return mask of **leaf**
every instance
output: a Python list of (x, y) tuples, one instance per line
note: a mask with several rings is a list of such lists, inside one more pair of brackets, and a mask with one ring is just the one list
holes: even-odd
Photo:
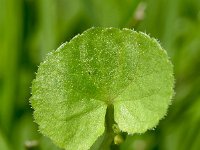
[(75, 37), (68, 43), (64, 44), (54, 52), (48, 55), (45, 61), (40, 64), (37, 74), (36, 79), (33, 81), (31, 103), (35, 111), (34, 112), (35, 121), (39, 124), (39, 129), (44, 135), (48, 136), (59, 146), (68, 150), (75, 149), (84, 150), (89, 149), (99, 136), (103, 135), (106, 110), (107, 106), (114, 105), (114, 110), (115, 120), (118, 124), (121, 130), (130, 133), (142, 133), (151, 128), (157, 125), (159, 120), (165, 115), (173, 93), (173, 82), (174, 82), (172, 65), (168, 59), (166, 52), (162, 49), (156, 40), (151, 38), (144, 33), (140, 33), (127, 29), (120, 30), (115, 28), (92, 28)]

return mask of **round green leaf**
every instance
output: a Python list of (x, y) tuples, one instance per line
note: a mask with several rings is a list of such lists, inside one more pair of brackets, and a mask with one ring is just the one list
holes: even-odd
[(106, 110), (108, 105), (114, 105), (114, 117), (116, 122), (121, 130), (130, 133), (141, 133), (156, 126), (161, 118), (165, 115), (173, 93), (173, 69), (166, 53), (160, 46), (156, 40), (151, 38), (144, 33), (140, 33), (127, 29), (122, 30), (114, 28), (92, 28), (75, 37), (68, 43), (64, 44), (54, 52), (48, 55), (46, 59), (39, 67), (36, 78), (33, 82), (31, 103), (34, 109), (34, 116), (35, 120), (39, 125), (39, 130), (45, 135), (49, 137), (59, 146), (68, 150), (75, 149), (84, 150), (89, 149), (99, 136), (103, 135)]

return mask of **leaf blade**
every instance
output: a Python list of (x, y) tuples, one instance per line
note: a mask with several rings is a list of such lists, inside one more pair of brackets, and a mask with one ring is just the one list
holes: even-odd
[[(47, 56), (46, 60), (40, 65), (36, 78), (33, 82), (31, 103), (34, 109), (34, 117), (39, 126), (40, 131), (45, 135), (49, 136), (57, 145), (66, 149), (89, 149), (98, 137), (103, 134), (105, 121), (106, 107), (110, 105), (114, 105), (115, 111), (115, 120), (118, 124), (121, 130), (130, 133), (143, 133), (148, 129), (154, 127), (165, 114), (169, 104), (173, 91), (173, 69), (165, 51), (160, 46), (156, 40), (151, 38), (145, 34), (136, 32), (132, 30), (126, 29), (121, 30), (114, 28), (92, 28), (75, 37), (70, 42), (63, 45), (51, 54)], [(90, 134), (90, 138), (85, 137)]]

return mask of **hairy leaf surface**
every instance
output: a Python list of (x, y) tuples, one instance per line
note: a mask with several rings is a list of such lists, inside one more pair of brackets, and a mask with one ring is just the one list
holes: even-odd
[(120, 30), (115, 28), (92, 28), (75, 37), (68, 43), (64, 44), (54, 52), (48, 55), (46, 59), (39, 67), (36, 78), (33, 82), (31, 103), (34, 109), (34, 116), (35, 120), (39, 125), (39, 130), (45, 135), (49, 137), (59, 146), (68, 150), (75, 149), (84, 150), (90, 148), (97, 138), (103, 134), (106, 110), (108, 105), (114, 105), (114, 117), (116, 122), (121, 130), (130, 133), (141, 133), (156, 126), (161, 118), (165, 115), (173, 93), (173, 82), (174, 82), (172, 66), (165, 51), (161, 47), (156, 40), (151, 38), (146, 34), (127, 29)]

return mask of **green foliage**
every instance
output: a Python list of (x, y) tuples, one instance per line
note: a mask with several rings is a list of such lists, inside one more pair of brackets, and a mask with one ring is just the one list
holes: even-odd
[[(166, 118), (160, 122), (155, 131), (150, 130), (142, 134), (130, 134), (118, 149), (123, 150), (139, 150), (143, 149), (148, 150), (186, 150), (190, 149), (195, 150), (199, 150), (200, 144), (200, 137), (199, 122), (200, 118), (199, 111), (200, 105), (199, 100), (200, 86), (200, 41), (200, 0), (194, 0), (120, 0), (16, 0), (0, 0), (0, 133), (0, 149), (21, 150), (27, 150), (24, 145), (28, 141), (37, 141), (40, 145), (35, 149), (40, 150), (58, 150), (53, 143), (37, 131), (38, 126), (33, 121), (32, 110), (29, 104), (31, 81), (34, 79), (39, 63), (43, 61), (47, 53), (55, 49), (65, 41), (70, 41), (71, 38), (89, 28), (96, 26), (127, 28), (133, 28), (137, 31), (141, 31), (151, 35), (160, 41), (170, 57), (174, 67), (174, 74), (176, 83), (175, 88), (176, 93), (173, 99), (173, 104), (169, 108), (168, 113)], [(96, 142), (95, 146), (106, 136), (104, 133)]]
[(54, 52), (48, 55), (44, 62), (40, 64), (36, 78), (33, 82), (32, 91), (31, 103), (34, 109), (34, 116), (36, 121), (39, 125), (39, 129), (43, 134), (48, 136), (61, 147), (67, 149), (89, 149), (99, 136), (103, 135), (106, 110), (107, 106), (114, 105), (114, 118), (120, 129), (121, 130), (130, 134), (139, 133), (143, 133), (148, 129), (155, 127), (160, 119), (165, 115), (173, 93), (173, 71), (172, 66), (165, 51), (160, 46), (156, 40), (151, 38), (144, 33), (140, 33), (127, 29), (120, 30), (115, 28), (92, 28), (75, 37), (68, 43), (64, 44)]
[[(84, 9), (86, 10), (86, 14), (88, 17), (89, 15), (92, 20), (89, 21), (94, 22), (94, 25), (97, 26), (101, 26), (108, 27), (106, 26), (118, 27), (126, 24), (129, 19), (131, 16), (133, 11), (138, 3), (138, 0), (122, 0), (124, 1), (118, 0), (89, 0), (85, 3), (84, 4)], [(103, 4), (105, 5), (102, 5)]]
[(3, 150), (10, 150), (8, 143), (4, 135), (3, 135), (1, 131), (0, 132), (0, 149)]

